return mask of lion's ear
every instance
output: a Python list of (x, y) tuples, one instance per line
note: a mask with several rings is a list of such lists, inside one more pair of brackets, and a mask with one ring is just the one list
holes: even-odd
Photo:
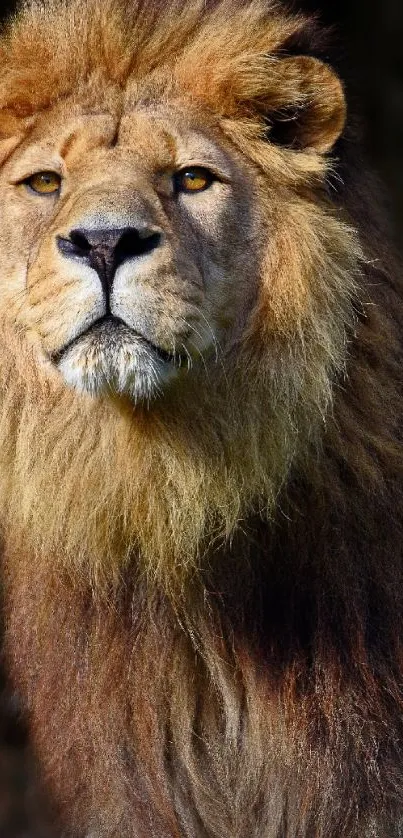
[[(321, 153), (329, 152), (342, 132), (346, 116), (346, 103), (341, 81), (329, 66), (318, 59), (306, 56), (296, 56), (277, 60), (273, 69), (275, 78), (271, 80), (269, 97), (266, 103), (267, 109), (265, 114), (268, 139), (277, 144), (300, 149), (311, 149)], [(274, 83), (277, 79), (277, 91)]]

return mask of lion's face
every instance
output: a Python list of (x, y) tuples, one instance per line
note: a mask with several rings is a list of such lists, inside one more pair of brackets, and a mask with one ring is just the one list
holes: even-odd
[(7, 281), (1, 289), (1, 303), (35, 342), (40, 356), (54, 367), (68, 384), (94, 395), (110, 389), (128, 395), (134, 401), (151, 399), (173, 381), (189, 376), (193, 365), (206, 364), (221, 349), (236, 322), (240, 320), (254, 287), (249, 277), (256, 275), (258, 223), (253, 211), (247, 168), (232, 151), (214, 126), (200, 127), (184, 107), (140, 106), (129, 106), (119, 115), (111, 108), (90, 113), (66, 104), (43, 115), (28, 136), (13, 153), (1, 171), (2, 204), (0, 262), (7, 265)]

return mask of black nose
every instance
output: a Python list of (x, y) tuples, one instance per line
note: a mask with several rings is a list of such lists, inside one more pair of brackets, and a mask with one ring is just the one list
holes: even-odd
[(79, 259), (96, 270), (106, 294), (110, 291), (117, 268), (127, 260), (136, 257), (149, 253), (159, 245), (161, 240), (161, 234), (148, 228), (138, 229), (129, 227), (117, 229), (73, 229), (67, 238), (57, 236), (57, 245), (60, 251), (64, 255)]

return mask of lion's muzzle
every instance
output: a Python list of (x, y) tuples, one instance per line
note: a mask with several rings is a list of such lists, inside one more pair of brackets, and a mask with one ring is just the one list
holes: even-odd
[[(170, 351), (146, 335), (119, 303), (119, 295), (114, 294), (114, 283), (118, 270), (125, 268), (132, 274), (148, 274), (154, 253), (164, 242), (163, 232), (155, 226), (140, 221), (137, 226), (124, 224), (117, 226), (105, 225), (99, 217), (87, 220), (87, 225), (74, 227), (67, 235), (57, 234), (56, 247), (60, 255), (84, 272), (89, 269), (95, 273), (99, 281), (98, 303), (92, 314), (75, 333), (73, 338), (52, 355), (52, 359), (67, 382), (79, 389), (96, 395), (106, 390), (125, 392), (135, 401), (153, 398), (160, 391), (161, 385), (171, 379), (184, 364), (182, 356), (174, 350)], [(133, 294), (131, 312), (135, 312), (137, 295)]]
[(67, 237), (57, 236), (57, 247), (64, 256), (78, 260), (93, 268), (98, 274), (105, 296), (108, 301), (115, 274), (118, 267), (128, 260), (141, 257), (149, 253), (160, 244), (162, 236), (160, 231), (155, 230), (143, 225), (138, 227), (79, 229), (73, 229)]

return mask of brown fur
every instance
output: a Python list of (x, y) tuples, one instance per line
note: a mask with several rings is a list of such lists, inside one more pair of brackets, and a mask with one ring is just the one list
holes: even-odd
[[(13, 677), (25, 699), (35, 745), (66, 826), (75, 835), (105, 838), (208, 838), (398, 838), (402, 816), (401, 571), (403, 526), (401, 421), (402, 291), (398, 270), (385, 258), (361, 192), (347, 171), (337, 191), (330, 186), (335, 163), (327, 156), (343, 128), (345, 109), (341, 85), (330, 69), (314, 58), (293, 56), (290, 45), (315, 38), (313, 24), (262, 1), (152, 4), (71, 0), (67, 3), (28, 6), (1, 40), (0, 115), (2, 170), (0, 413), (0, 504), (6, 575), (7, 654)], [(215, 191), (204, 192), (205, 212), (191, 229), (168, 208), (162, 220), (177, 269), (146, 276), (158, 343), (166, 348), (192, 303), (195, 247), (206, 272), (221, 269), (212, 291), (199, 287), (193, 312), (199, 332), (206, 320), (215, 336), (215, 353), (198, 346), (190, 368), (155, 398), (134, 405), (120, 392), (90, 396), (69, 388), (48, 358), (62, 345), (81, 309), (77, 301), (82, 284), (55, 255), (54, 236), (78, 224), (90, 199), (108, 213), (110, 205), (129, 208), (129, 193), (148, 197), (164, 148), (169, 169), (172, 140), (188, 129), (217, 148), (231, 171), (232, 194), (221, 213)], [(17, 184), (24, 159), (33, 166), (43, 138), (54, 148), (70, 118), (77, 121), (64, 151), (73, 185), (59, 205), (29, 203)], [(286, 148), (273, 141), (288, 119)]]

